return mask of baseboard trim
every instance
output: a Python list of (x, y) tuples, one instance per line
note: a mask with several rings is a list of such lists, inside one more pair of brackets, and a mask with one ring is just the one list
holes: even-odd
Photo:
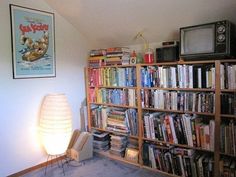
[[(47, 165), (47, 162), (43, 162), (44, 163), (41, 163), (37, 165), (23, 170), (16, 173), (12, 174), (6, 177), (18, 177), (22, 176), (26, 174), (34, 171), (44, 167)], [(53, 159), (49, 161), (48, 162), (49, 164), (57, 162), (58, 160), (65, 159), (66, 155), (64, 155)]]

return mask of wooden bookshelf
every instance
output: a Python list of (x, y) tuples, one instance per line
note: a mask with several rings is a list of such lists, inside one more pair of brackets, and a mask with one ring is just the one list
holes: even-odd
[[(220, 177), (220, 160), (222, 156), (230, 157), (231, 159), (236, 157), (233, 155), (227, 154), (220, 152), (220, 127), (223, 120), (236, 120), (236, 115), (225, 114), (221, 114), (221, 94), (224, 93), (228, 94), (232, 94), (236, 93), (236, 89), (221, 89), (221, 85), (220, 81), (221, 75), (221, 65), (226, 62), (233, 64), (236, 64), (236, 59), (227, 59), (223, 60), (212, 60), (190, 61), (169, 62), (163, 63), (144, 64), (128, 65), (103, 66), (94, 68), (115, 68), (119, 67), (123, 68), (128, 67), (136, 67), (136, 87), (103, 86), (89, 86), (87, 81), (86, 84), (86, 90), (90, 88), (94, 88), (121, 89), (125, 88), (128, 89), (134, 89), (136, 93), (136, 102), (137, 106), (117, 105), (114, 104), (98, 103), (91, 102), (87, 99), (88, 111), (88, 121), (90, 132), (92, 129), (113, 134), (118, 134), (127, 136), (130, 138), (137, 139), (139, 144), (139, 163), (134, 163), (127, 161), (123, 158), (112, 155), (107, 151), (105, 152), (99, 152), (99, 154), (103, 155), (112, 159), (127, 163), (141, 167), (167, 176), (178, 177), (178, 175), (168, 173), (149, 167), (143, 165), (142, 153), (143, 143), (148, 142), (155, 144), (159, 146), (167, 147), (171, 146), (186, 149), (190, 149), (198, 151), (202, 153), (213, 155), (214, 167), (213, 177)], [(181, 114), (187, 114), (203, 116), (207, 118), (209, 117), (209, 120), (214, 120), (215, 127), (214, 142), (214, 151), (198, 147), (188, 146), (190, 145), (172, 143), (144, 137), (144, 122), (143, 118), (144, 112), (157, 112)], [(215, 83), (214, 88), (180, 88), (178, 87), (174, 88), (152, 87), (143, 87), (141, 79), (141, 68), (145, 67), (154, 66), (163, 66), (170, 67), (178, 65), (195, 65), (200, 67), (205, 65), (214, 66), (215, 70)], [(199, 92), (208, 94), (212, 92), (214, 95), (214, 113), (204, 112), (187, 111), (177, 110), (159, 109), (147, 107), (142, 107), (141, 100), (141, 90), (162, 90), (166, 91), (189, 92)], [(132, 136), (121, 133), (114, 132), (106, 130), (100, 128), (92, 127), (91, 123), (90, 106), (92, 104), (104, 106), (109, 107), (113, 107), (128, 108), (136, 109), (138, 114), (138, 136)], [(85, 74), (86, 80), (88, 77), (88, 72), (87, 68)], [(87, 98), (89, 93), (87, 92)], [(91, 69), (92, 67), (88, 68)]]

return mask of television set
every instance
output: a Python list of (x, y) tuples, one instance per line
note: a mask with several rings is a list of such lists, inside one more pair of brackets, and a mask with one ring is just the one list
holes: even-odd
[(220, 21), (204, 24), (192, 26), (184, 27), (180, 28), (180, 57), (186, 60), (199, 59), (219, 59), (226, 58), (235, 57), (236, 49), (236, 40), (235, 35), (234, 26), (230, 21), (224, 20), (225, 21)]

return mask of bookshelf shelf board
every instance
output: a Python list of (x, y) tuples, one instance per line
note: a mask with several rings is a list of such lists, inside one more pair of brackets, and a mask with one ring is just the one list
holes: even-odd
[(126, 136), (130, 138), (137, 139), (138, 139), (138, 136), (135, 136), (123, 133), (111, 131), (100, 128), (95, 127), (91, 127), (92, 129), (105, 132), (112, 133), (113, 134)]
[(158, 109), (154, 108), (142, 108), (143, 110), (147, 110), (159, 112), (166, 112), (179, 113), (184, 113), (184, 111), (174, 110)]
[(116, 160), (127, 163), (133, 165), (140, 167), (140, 164), (128, 161), (121, 157), (114, 155), (110, 154), (109, 151), (93, 151), (96, 153), (103, 156), (110, 158), (114, 160)]
[(133, 87), (123, 86), (88, 86), (91, 88), (106, 88), (110, 89), (108, 88), (113, 89), (125, 89), (123, 88), (132, 89), (137, 89), (137, 87)]
[(146, 166), (143, 166), (141, 167), (152, 171), (157, 172), (161, 174), (166, 175), (170, 177), (180, 177), (180, 176), (169, 173), (156, 169)]
[(143, 110), (147, 110), (159, 112), (165, 112), (178, 113), (185, 114), (183, 113), (194, 114), (202, 115), (211, 116), (215, 116), (215, 114), (213, 113), (197, 112), (187, 111), (173, 110), (162, 109), (150, 108), (142, 108)]
[(140, 66), (162, 66), (167, 65), (165, 66), (171, 65), (175, 65), (190, 64), (213, 64), (216, 62), (213, 60), (204, 60), (200, 61), (185, 61), (169, 62), (158, 63), (146, 64), (140, 64)]
[(154, 87), (143, 87), (140, 89), (149, 90), (155, 89), (158, 90), (166, 90), (181, 91), (186, 91), (201, 92), (214, 92), (215, 90), (216, 89), (202, 88), (168, 88)]
[(212, 153), (215, 153), (211, 150), (205, 149), (197, 147), (193, 147), (188, 145), (178, 144), (168, 142), (164, 141), (154, 140), (156, 139), (143, 138), (143, 140), (150, 141), (161, 144), (170, 145), (184, 148), (193, 149), (200, 151), (204, 151)]
[(215, 113), (201, 112), (196, 112), (188, 111), (184, 111), (184, 113), (193, 114), (202, 115), (211, 116), (215, 116)]
[(108, 66), (104, 66), (92, 67), (88, 67), (88, 69), (99, 68), (117, 68), (130, 67), (136, 67), (136, 65), (112, 65)]
[(229, 118), (233, 118), (236, 119), (236, 115), (225, 114), (221, 114), (221, 117)]
[(229, 157), (234, 158), (236, 158), (236, 155), (223, 153), (220, 153), (220, 155)]
[(220, 60), (221, 63), (236, 63), (236, 58), (234, 59), (230, 59)]
[(178, 64), (213, 64), (216, 62), (213, 60), (203, 60), (199, 61), (179, 61)]
[(236, 89), (222, 89), (221, 92), (227, 92), (232, 93), (236, 93)]
[(120, 105), (112, 104), (100, 103), (90, 102), (90, 104), (103, 105), (104, 106), (115, 107), (128, 108), (132, 108), (137, 109), (137, 107), (136, 106), (132, 106)]
[(142, 67), (143, 66), (159, 66), (166, 65), (167, 66), (172, 65), (176, 65), (179, 63), (177, 62), (162, 62), (164, 63), (159, 63), (145, 64), (138, 64)]

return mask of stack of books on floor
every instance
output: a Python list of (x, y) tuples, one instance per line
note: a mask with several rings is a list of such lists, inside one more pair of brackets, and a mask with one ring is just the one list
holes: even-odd
[(93, 144), (94, 150), (98, 152), (101, 151), (105, 151), (109, 149), (110, 147), (110, 138), (109, 133), (104, 132), (100, 132), (96, 131), (94, 132), (93, 133), (93, 138), (94, 136)]
[(125, 153), (125, 151), (127, 143), (127, 137), (123, 136), (113, 135), (111, 135), (111, 144), (110, 153), (117, 156), (122, 157), (124, 157)]

